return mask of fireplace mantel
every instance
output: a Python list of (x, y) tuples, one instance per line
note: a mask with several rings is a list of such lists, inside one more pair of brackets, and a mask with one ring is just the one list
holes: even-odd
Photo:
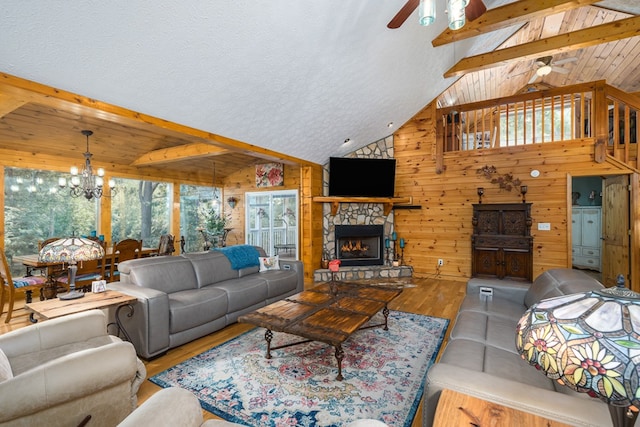
[(317, 196), (313, 197), (313, 202), (327, 203), (331, 203), (331, 214), (336, 216), (340, 203), (379, 203), (384, 205), (384, 215), (388, 215), (395, 205), (410, 205), (412, 202), (412, 197), (348, 197), (326, 196)]

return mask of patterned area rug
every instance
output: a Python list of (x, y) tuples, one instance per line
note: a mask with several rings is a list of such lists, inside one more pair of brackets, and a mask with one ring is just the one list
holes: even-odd
[[(340, 426), (354, 420), (363, 418), (376, 419), (396, 427), (410, 427), (421, 398), (426, 372), (434, 361), (444, 338), (449, 320), (396, 311), (391, 311), (389, 318), (389, 330), (385, 331), (380, 327), (358, 331), (343, 344), (343, 381), (336, 381), (337, 367), (333, 347), (317, 342), (308, 343), (272, 351), (272, 360), (265, 359), (264, 329), (256, 328), (154, 376), (149, 380), (163, 387), (175, 386), (190, 390), (198, 396), (203, 408), (227, 420), (252, 426), (269, 427), (296, 426)], [(300, 341), (299, 337), (275, 332), (272, 346)], [(378, 323), (383, 319), (381, 314), (371, 320)]]

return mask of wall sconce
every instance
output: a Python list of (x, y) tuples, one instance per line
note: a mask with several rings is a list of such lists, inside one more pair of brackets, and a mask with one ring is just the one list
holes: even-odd
[(482, 197), (484, 193), (484, 188), (482, 187), (478, 187), (477, 189), (477, 193), (479, 197), (479, 204), (483, 203), (482, 202)]
[(520, 190), (522, 197), (522, 202), (525, 203), (526, 201), (525, 196), (527, 192), (528, 188), (526, 185), (522, 185), (520, 188)]
[(231, 208), (232, 209), (234, 209), (237, 204), (238, 200), (236, 197), (235, 197), (232, 196), (227, 199), (227, 202)]

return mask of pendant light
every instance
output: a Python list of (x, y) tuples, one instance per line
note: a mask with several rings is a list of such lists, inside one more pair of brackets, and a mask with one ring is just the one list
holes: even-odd
[(420, 0), (418, 11), (419, 15), (419, 23), (423, 26), (427, 26), (435, 22), (436, 16), (436, 0)]

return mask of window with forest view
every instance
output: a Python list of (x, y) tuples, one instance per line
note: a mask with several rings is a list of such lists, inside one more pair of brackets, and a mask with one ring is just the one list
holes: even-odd
[(52, 237), (78, 235), (87, 235), (97, 228), (98, 201), (87, 201), (84, 197), (77, 198), (71, 197), (68, 190), (58, 188), (58, 178), (69, 175), (56, 172), (6, 167), (5, 174), (4, 196), (5, 200), (4, 215), (5, 219), (4, 230), (5, 253), (11, 265), (12, 275), (23, 275), (25, 268), (20, 264), (11, 263), (13, 256), (37, 253), (38, 242)]
[(142, 239), (144, 247), (154, 247), (158, 246), (161, 234), (170, 234), (171, 188), (169, 183), (115, 178), (117, 192), (112, 198), (111, 220), (112, 232), (110, 244), (127, 238)]
[(193, 252), (203, 250), (205, 243), (203, 234), (198, 230), (204, 227), (208, 215), (220, 215), (221, 211), (221, 207), (219, 199), (220, 189), (212, 187), (189, 185), (181, 185), (180, 190), (180, 226), (181, 234), (185, 239), (185, 252)]
[(520, 110), (516, 113), (507, 114), (503, 112), (500, 116), (500, 146), (505, 146), (522, 145), (526, 143), (560, 140), (568, 140), (573, 138), (571, 115), (572, 111), (570, 106), (555, 106), (554, 108), (536, 109), (528, 109), (524, 112)]

